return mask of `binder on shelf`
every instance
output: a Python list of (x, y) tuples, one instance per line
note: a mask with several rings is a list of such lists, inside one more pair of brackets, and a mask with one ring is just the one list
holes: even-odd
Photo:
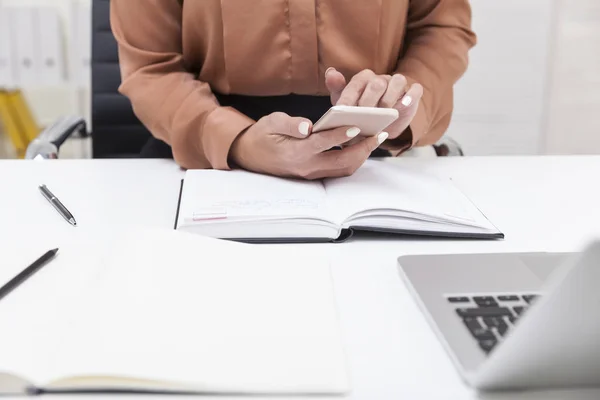
[(0, 91), (0, 121), (4, 132), (13, 145), (19, 158), (23, 158), (27, 146), (27, 142), (18, 123), (12, 110), (12, 107), (7, 92), (3, 91)]
[(12, 56), (11, 45), (12, 38), (10, 26), (10, 15), (8, 10), (4, 9), (0, 9), (0, 90), (5, 89), (12, 89), (15, 85), (15, 81), (13, 63), (14, 60)]
[(40, 67), (39, 34), (39, 26), (36, 22), (36, 17), (37, 9), (30, 7), (11, 7), (11, 32), (13, 47), (13, 53), (16, 59), (16, 82), (20, 87), (39, 84), (40, 82), (39, 78), (41, 69)]
[(40, 66), (41, 68), (40, 80), (43, 85), (52, 86), (63, 84), (65, 80), (65, 71), (60, 19), (57, 9), (54, 7), (38, 7), (37, 12), (39, 31)]
[(18, 158), (24, 158), (27, 147), (39, 134), (40, 130), (21, 91), (12, 91), (0, 90), (0, 121), (5, 131), (15, 148)]
[(71, 1), (71, 29), (70, 62), (71, 76), (73, 83), (82, 88), (88, 88), (91, 84), (91, 39), (92, 35), (91, 14), (91, 6), (77, 1)]
[(27, 143), (28, 144), (38, 136), (41, 130), (37, 123), (25, 98), (21, 91), (8, 92), (9, 101), (11, 102), (13, 111), (20, 124), (23, 134)]

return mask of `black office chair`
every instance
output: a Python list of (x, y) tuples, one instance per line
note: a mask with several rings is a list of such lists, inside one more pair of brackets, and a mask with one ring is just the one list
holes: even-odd
[[(91, 97), (92, 115), (91, 120), (92, 152), (93, 158), (137, 158), (151, 135), (134, 114), (130, 101), (118, 92), (121, 79), (118, 56), (118, 46), (110, 27), (110, 0), (92, 0), (92, 67)], [(83, 117), (62, 117), (54, 124), (43, 131), (27, 150), (26, 158), (31, 159), (36, 157), (49, 158), (58, 158), (58, 151), (63, 142), (74, 134), (86, 135), (88, 130)], [(438, 156), (462, 155), (462, 151), (457, 143), (445, 137), (442, 142), (434, 147)]]
[(137, 157), (150, 136), (149, 132), (140, 122), (134, 114), (129, 100), (117, 92), (121, 81), (119, 66), (117, 43), (112, 33), (110, 25), (110, 0), (93, 0), (92, 67), (92, 124), (93, 158)]

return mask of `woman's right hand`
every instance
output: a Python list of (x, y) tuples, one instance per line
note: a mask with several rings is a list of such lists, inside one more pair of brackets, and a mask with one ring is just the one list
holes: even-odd
[(315, 179), (348, 176), (353, 174), (368, 158), (373, 151), (388, 138), (388, 134), (384, 132), (375, 137), (368, 137), (340, 150), (330, 150), (357, 137), (361, 130), (355, 127), (343, 127), (311, 134), (312, 124), (308, 119), (292, 117), (284, 113), (277, 112), (262, 118), (243, 133), (234, 142), (230, 151), (230, 158), (233, 163), (244, 169), (255, 172), (284, 177)]

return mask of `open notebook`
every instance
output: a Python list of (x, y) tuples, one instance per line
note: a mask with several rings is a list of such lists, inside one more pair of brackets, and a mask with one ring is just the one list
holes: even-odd
[[(66, 246), (60, 243), (60, 254), (23, 285), (0, 301), (0, 394), (93, 391), (173, 392), (211, 394), (344, 394), (349, 387), (330, 270), (328, 262), (298, 257), (282, 250), (223, 241), (168, 230), (136, 232), (88, 245), (83, 241)], [(0, 265), (27, 265), (48, 249), (41, 248), (25, 253), (11, 249), (2, 252)], [(0, 286), (13, 276), (16, 268), (12, 272), (0, 274)]]
[(382, 161), (370, 160), (351, 177), (318, 181), (291, 180), (239, 171), (187, 170), (183, 183), (175, 229), (220, 238), (254, 242), (341, 241), (348, 238), (356, 231), (366, 231), (446, 237), (485, 238), (500, 238), (504, 236), (449, 179), (440, 179), (424, 172)]

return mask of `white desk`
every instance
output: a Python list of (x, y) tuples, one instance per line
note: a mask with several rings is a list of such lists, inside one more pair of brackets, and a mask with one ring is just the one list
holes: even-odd
[[(505, 241), (464, 241), (363, 238), (344, 244), (294, 245), (290, 247), (321, 253), (334, 260), (335, 283), (354, 389), (350, 399), (422, 399), (525, 398), (529, 399), (600, 398), (599, 391), (578, 391), (514, 395), (477, 395), (463, 385), (448, 358), (397, 275), (395, 260), (401, 254), (458, 252), (511, 251), (576, 251), (591, 237), (600, 235), (600, 191), (598, 187), (600, 157), (498, 158), (453, 158), (430, 160), (406, 159), (396, 160), (411, 168), (425, 169), (441, 176), (450, 176), (506, 235)], [(183, 172), (170, 161), (160, 160), (76, 160), (47, 162), (0, 161), (0, 247), (22, 240), (51, 240), (70, 237), (73, 233), (101, 229), (115, 230), (129, 225), (171, 228), (173, 224), (179, 186)], [(80, 226), (73, 229), (51, 208), (38, 192), (37, 184), (46, 183), (75, 215)]]

